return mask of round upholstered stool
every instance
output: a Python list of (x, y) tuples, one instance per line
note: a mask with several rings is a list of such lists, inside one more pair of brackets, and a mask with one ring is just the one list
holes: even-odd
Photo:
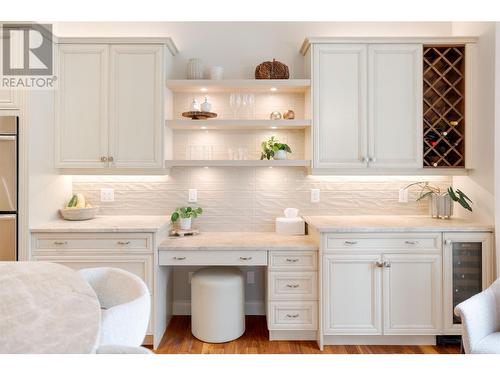
[(244, 295), (244, 278), (242, 273), (239, 269), (231, 267), (210, 267), (198, 270), (193, 275), (191, 281), (191, 318), (192, 334), (201, 341), (212, 343), (218, 343), (227, 342), (236, 339), (242, 335), (245, 330)]

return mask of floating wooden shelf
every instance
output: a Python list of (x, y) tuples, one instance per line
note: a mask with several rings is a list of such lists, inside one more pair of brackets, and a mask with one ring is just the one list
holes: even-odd
[(174, 167), (310, 167), (312, 161), (308, 160), (165, 160), (165, 168)]
[(198, 120), (185, 120), (179, 119), (177, 120), (167, 120), (166, 124), (170, 129), (203, 130), (230, 130), (239, 129), (243, 130), (254, 129), (304, 129), (311, 126), (311, 120), (300, 120), (296, 119), (292, 120), (237, 120), (220, 119)]
[(424, 162), (424, 167), (437, 168), (465, 168), (465, 119), (464, 112), (465, 90), (465, 46), (439, 46), (424, 46), (423, 57), (423, 116), (424, 122), (423, 126), (424, 142), (423, 148)]
[(310, 79), (265, 80), (245, 79), (210, 80), (167, 80), (166, 87), (175, 92), (205, 92), (209, 93), (220, 92), (270, 92), (275, 89), (275, 93), (292, 92), (306, 92), (310, 87), (311, 83)]

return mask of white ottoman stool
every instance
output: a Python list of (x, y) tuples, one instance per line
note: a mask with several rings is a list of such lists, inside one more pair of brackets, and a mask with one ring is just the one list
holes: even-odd
[(243, 275), (239, 269), (231, 267), (210, 267), (198, 270), (193, 275), (191, 281), (191, 318), (192, 334), (201, 341), (212, 343), (218, 343), (227, 342), (236, 339), (242, 335), (245, 330), (244, 295), (244, 280)]

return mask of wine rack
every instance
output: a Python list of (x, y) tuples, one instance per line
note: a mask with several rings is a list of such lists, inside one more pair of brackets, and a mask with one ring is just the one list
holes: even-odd
[(465, 117), (464, 113), (465, 103), (465, 46), (423, 46), (423, 135), (424, 143), (423, 147), (424, 167), (433, 168), (465, 168)]

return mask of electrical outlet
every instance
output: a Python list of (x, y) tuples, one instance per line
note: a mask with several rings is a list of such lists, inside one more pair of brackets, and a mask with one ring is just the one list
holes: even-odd
[(255, 282), (255, 272), (253, 271), (247, 271), (247, 284), (254, 284)]
[(311, 189), (311, 203), (316, 203), (320, 202), (320, 189)]
[(408, 201), (408, 190), (403, 188), (399, 190), (399, 203), (407, 203)]
[(101, 202), (114, 202), (114, 189), (112, 188), (104, 188), (100, 189), (101, 196), (100, 199)]
[(188, 202), (193, 203), (197, 202), (197, 189), (189, 189), (188, 192)]

